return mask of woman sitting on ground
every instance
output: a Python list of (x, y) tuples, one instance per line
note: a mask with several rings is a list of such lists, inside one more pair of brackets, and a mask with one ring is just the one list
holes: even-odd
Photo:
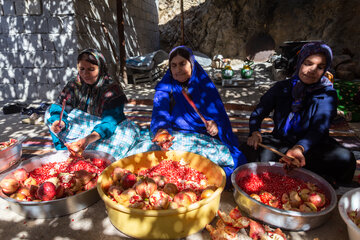
[[(52, 104), (48, 110), (45, 118), (49, 126), (53, 133), (51, 133), (56, 150), (66, 149), (66, 145), (72, 151), (77, 152), (81, 152), (86, 149), (106, 152), (112, 155), (117, 159), (124, 157), (131, 146), (133, 146), (140, 133), (137, 125), (130, 121), (126, 120), (123, 110), (127, 99), (120, 85), (112, 80), (108, 75), (106, 65), (105, 59), (101, 53), (95, 49), (86, 49), (80, 53), (77, 59), (78, 74), (66, 84), (56, 102), (58, 104)], [(59, 121), (61, 110), (61, 104), (65, 98), (66, 106), (61, 123)], [(67, 142), (65, 146), (62, 142)]]
[[(342, 146), (334, 139), (329, 136), (329, 130), (331, 122), (336, 115), (337, 101), (337, 94), (328, 78), (323, 75), (330, 67), (332, 60), (332, 50), (325, 44), (317, 42), (304, 45), (299, 53), (296, 70), (292, 78), (277, 83), (261, 97), (260, 101), (250, 118), (250, 135), (247, 141), (241, 148), (249, 161), (257, 161), (266, 162), (280, 159), (277, 155), (266, 149), (259, 147), (259, 142), (279, 150), (296, 161), (289, 161), (285, 157), (279, 160), (284, 161), (289, 166), (303, 167), (315, 172), (327, 179), (333, 185), (351, 183), (353, 178), (356, 165), (354, 154)], [(263, 119), (269, 116), (273, 110), (274, 128), (272, 134), (261, 134), (260, 130)]]
[[(153, 110), (151, 124), (151, 132), (154, 140), (162, 149), (181, 150), (196, 153), (209, 159), (220, 166), (225, 170), (229, 184), (230, 176), (234, 169), (240, 165), (246, 163), (245, 156), (238, 150), (238, 140), (232, 131), (232, 127), (219, 94), (215, 86), (203, 69), (195, 59), (191, 50), (184, 46), (180, 46), (173, 49), (169, 55), (169, 69), (161, 81), (157, 84), (153, 104)], [(205, 123), (183, 95), (182, 90), (192, 99), (200, 113), (205, 119)]]

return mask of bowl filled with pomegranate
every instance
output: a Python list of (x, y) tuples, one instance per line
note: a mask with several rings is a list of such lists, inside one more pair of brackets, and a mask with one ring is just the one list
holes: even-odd
[(206, 158), (190, 152), (174, 151), (153, 151), (129, 156), (113, 163), (103, 171), (98, 180), (97, 188), (100, 195), (105, 204), (110, 221), (120, 231), (129, 236), (141, 239), (172, 239), (185, 237), (201, 230), (214, 218), (219, 207), (221, 194), (225, 186), (226, 178), (224, 170)]
[(283, 164), (272, 162), (264, 163), (258, 162), (245, 164), (237, 168), (233, 173), (231, 177), (232, 184), (234, 187), (234, 197), (236, 202), (241, 210), (251, 217), (264, 222), (270, 225), (293, 231), (306, 231), (321, 225), (329, 218), (337, 204), (337, 199), (335, 191), (327, 181), (318, 175), (312, 172), (302, 168), (298, 168), (287, 171), (283, 168)]
[(360, 188), (356, 188), (347, 192), (340, 198), (338, 206), (339, 211), (342, 218), (345, 223), (346, 223), (349, 237), (350, 240), (353, 240), (360, 239)]
[(7, 170), (14, 165), (19, 162), (20, 159), (22, 154), (22, 142), (17, 140), (17, 139), (10, 138), (8, 141), (0, 142), (0, 173), (5, 171)]
[(97, 179), (101, 172), (115, 160), (112, 156), (106, 153), (97, 151), (85, 151), (82, 156), (72, 157), (68, 151), (57, 151), (34, 157), (23, 161), (14, 169), (0, 176), (0, 197), (7, 201), (11, 210), (20, 215), (30, 218), (49, 218), (61, 216), (73, 213), (88, 207), (100, 199), (96, 189)]

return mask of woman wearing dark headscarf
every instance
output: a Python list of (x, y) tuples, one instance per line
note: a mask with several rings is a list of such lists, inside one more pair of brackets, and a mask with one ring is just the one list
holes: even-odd
[[(328, 78), (323, 75), (329, 68), (332, 61), (332, 51), (328, 45), (318, 42), (305, 44), (299, 53), (296, 70), (292, 78), (277, 83), (266, 93), (261, 97), (260, 101), (250, 118), (250, 135), (247, 141), (247, 146), (241, 146), (249, 161), (260, 161), (265, 162), (280, 159), (268, 150), (258, 147), (258, 143), (269, 145), (294, 158), (300, 163), (300, 167), (304, 167), (321, 175), (331, 183), (347, 184), (351, 182), (355, 171), (356, 163), (353, 153), (342, 146), (329, 136), (329, 130), (332, 119), (336, 116), (337, 94)], [(272, 133), (267, 135), (260, 133), (261, 124), (264, 118), (268, 116), (273, 111), (274, 128)], [(280, 161), (286, 161), (283, 157)]]
[[(191, 50), (184, 46), (180, 46), (173, 49), (169, 55), (169, 69), (166, 74), (156, 87), (155, 92), (151, 126), (151, 132), (154, 137), (153, 141), (158, 143), (163, 149), (183, 150), (196, 153), (206, 157), (217, 164), (223, 167), (228, 177), (237, 166), (246, 163), (244, 155), (239, 151), (237, 137), (233, 134), (231, 125), (218, 91), (206, 73), (195, 59)], [(205, 119), (205, 123), (183, 95), (182, 90), (186, 92)]]
[[(77, 61), (78, 74), (66, 84), (56, 102), (58, 104), (52, 104), (48, 110), (46, 115), (47, 123), (51, 129), (57, 136), (51, 133), (56, 150), (67, 149), (62, 142), (67, 142), (67, 146), (73, 151), (78, 152), (88, 149), (103, 151), (112, 155), (117, 159), (124, 157), (128, 150), (134, 144), (140, 133), (138, 126), (127, 120), (123, 111), (127, 99), (120, 85), (112, 80), (108, 75), (106, 65), (105, 59), (101, 53), (95, 49), (86, 49), (79, 54)], [(66, 106), (61, 123), (59, 121), (61, 110), (61, 104), (65, 98)], [(59, 136), (62, 140), (60, 142)]]

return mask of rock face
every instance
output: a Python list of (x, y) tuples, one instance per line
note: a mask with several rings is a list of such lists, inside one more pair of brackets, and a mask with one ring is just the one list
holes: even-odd
[[(184, 10), (184, 20), (185, 44), (210, 56), (221, 54), (225, 57), (237, 57), (244, 58), (248, 56), (253, 57), (254, 52), (277, 49), (284, 41), (323, 40), (331, 46), (335, 54), (341, 54), (345, 51), (353, 53), (355, 58), (360, 58), (360, 30), (359, 26), (360, 20), (360, 5), (357, 0), (290, 0), (286, 1), (276, 0), (271, 1), (265, 0), (230, 0), (226, 1), (220, 0), (213, 0), (201, 1), (192, 0), (184, 2), (188, 4)], [(160, 34), (161, 46), (168, 50), (174, 46), (181, 44), (181, 21), (179, 1), (159, 0)]]

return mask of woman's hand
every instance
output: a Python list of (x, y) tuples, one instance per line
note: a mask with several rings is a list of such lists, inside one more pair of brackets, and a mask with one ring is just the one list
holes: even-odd
[(59, 125), (59, 120), (57, 120), (50, 126), (52, 127), (50, 127), (53, 132), (57, 134), (57, 133), (61, 132), (64, 127), (65, 129), (65, 124), (62, 120), (60, 124)]
[(156, 142), (156, 144), (160, 146), (162, 150), (167, 150), (171, 147), (173, 143), (172, 140), (176, 137), (174, 137), (168, 133), (168, 131), (164, 129), (159, 129), (156, 134), (152, 141), (152, 142)]
[(289, 168), (297, 167), (301, 167), (305, 166), (306, 163), (305, 158), (303, 152), (304, 152), (304, 148), (300, 145), (296, 145), (294, 146), (286, 152), (286, 156), (290, 157), (291, 158), (289, 162), (289, 159), (284, 159), (284, 157), (280, 159), (280, 162), (284, 162)]
[(205, 122), (207, 123), (206, 126), (207, 132), (212, 136), (216, 136), (218, 133), (218, 128), (216, 123), (214, 122), (216, 121), (210, 120)]
[(260, 132), (258, 131), (254, 131), (250, 137), (248, 137), (247, 142), (248, 145), (254, 147), (255, 150), (257, 150), (258, 146), (258, 144), (262, 142), (262, 137)]
[(92, 132), (92, 133), (84, 138), (78, 140), (74, 142), (69, 143), (65, 143), (65, 145), (69, 150), (71, 154), (77, 156), (81, 156), (86, 147), (90, 144), (96, 141), (102, 137), (96, 132)]

